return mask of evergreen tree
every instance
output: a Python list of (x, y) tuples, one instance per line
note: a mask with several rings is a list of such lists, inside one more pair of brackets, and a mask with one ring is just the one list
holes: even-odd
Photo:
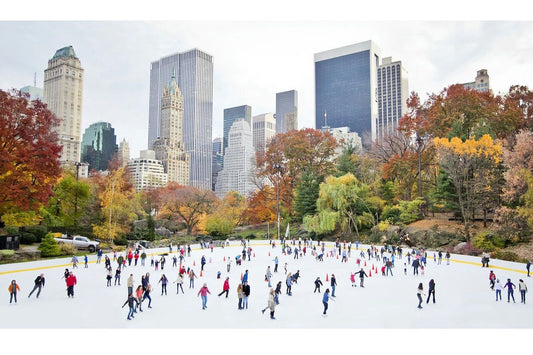
[(301, 222), (306, 215), (314, 215), (316, 212), (316, 203), (319, 193), (319, 179), (314, 172), (310, 171), (310, 169), (306, 169), (302, 174), (296, 188), (296, 194), (294, 202), (294, 209), (296, 213), (296, 218)]
[(51, 233), (47, 233), (45, 237), (42, 240), (38, 248), (41, 252), (41, 256), (46, 257), (50, 257), (59, 256), (61, 255), (61, 251), (57, 242), (54, 238), (54, 235)]

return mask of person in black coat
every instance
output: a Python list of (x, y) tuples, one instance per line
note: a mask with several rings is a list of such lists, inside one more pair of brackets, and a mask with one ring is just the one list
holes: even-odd
[(243, 287), (243, 292), (244, 296), (243, 303), (243, 308), (248, 308), (248, 299), (250, 295), (250, 286), (248, 283), (248, 281), (245, 281)]
[(412, 263), (413, 269), (413, 275), (418, 275), (418, 268), (420, 264), (420, 260), (415, 258)]
[(314, 293), (316, 293), (317, 289), (320, 294), (320, 286), (323, 285), (319, 277), (318, 276), (314, 282), (315, 286)]
[(36, 297), (38, 298), (41, 292), (41, 288), (44, 287), (45, 283), (45, 281), (44, 274), (41, 273), (34, 281), (34, 287), (28, 296), (29, 299), (30, 297), (37, 288), (38, 290)]
[(429, 282), (429, 286), (428, 295), (426, 303), (429, 303), (430, 297), (433, 296), (433, 303), (435, 303), (435, 283), (433, 279), (432, 278)]
[(364, 287), (364, 277), (368, 277), (364, 270), (363, 271), (362, 267), (360, 271), (354, 273), (354, 275), (355, 275), (359, 274), (360, 280), (360, 287)]
[(137, 304), (139, 303), (132, 293), (131, 292), (128, 296), (128, 298), (124, 304), (123, 303), (122, 309), (127, 303), (129, 306), (129, 311), (127, 319), (130, 320), (135, 317), (134, 316), (133, 314), (135, 311), (135, 304)]

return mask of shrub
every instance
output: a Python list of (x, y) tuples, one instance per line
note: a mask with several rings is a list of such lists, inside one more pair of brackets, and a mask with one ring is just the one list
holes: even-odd
[(397, 224), (400, 220), (400, 216), (402, 212), (399, 206), (386, 206), (382, 214), (381, 219), (384, 220), (388, 221), (393, 224)]
[(54, 238), (54, 235), (51, 233), (47, 233), (43, 239), (42, 240), (38, 248), (41, 252), (41, 256), (46, 257), (51, 257), (60, 256), (61, 254), (61, 250), (57, 242)]
[(15, 251), (11, 249), (1, 249), (0, 252), (0, 256), (13, 256), (15, 253)]
[(506, 240), (503, 238), (489, 231), (482, 231), (472, 238), (472, 242), (473, 246), (479, 249), (489, 251), (494, 251), (495, 249), (502, 248), (506, 245)]
[(124, 246), (128, 245), (128, 239), (127, 241), (126, 237), (120, 237), (115, 239), (114, 240), (114, 244), (117, 245)]
[(25, 231), (29, 233), (31, 233), (36, 237), (36, 241), (40, 243), (47, 233), (47, 229), (45, 226), (41, 226), (37, 225), (35, 226), (31, 226), (25, 227)]
[(36, 236), (34, 234), (26, 232), (22, 232), (21, 235), (20, 243), (22, 244), (26, 244), (27, 245), (35, 243), (37, 240)]
[(77, 253), (77, 249), (73, 244), (67, 243), (60, 243), (59, 246), (61, 253), (61, 255), (73, 255)]
[(494, 258), (508, 261), (521, 262), (526, 262), (525, 260), (519, 257), (516, 253), (509, 251), (504, 250), (500, 250), (498, 249), (490, 254), (491, 258)]

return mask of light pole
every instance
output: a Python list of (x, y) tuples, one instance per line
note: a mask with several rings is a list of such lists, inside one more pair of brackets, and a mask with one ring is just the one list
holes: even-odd
[(77, 213), (78, 195), (78, 187), (79, 173), (79, 169), (82, 164), (79, 162), (75, 162), (76, 172), (76, 177), (75, 196), (75, 218), (77, 218)]
[(279, 186), (282, 168), (281, 164), (277, 163), (274, 167), (277, 173), (276, 186), (276, 194), (277, 214), (277, 239), (279, 239), (280, 235), (280, 190), (279, 192), (280, 187)]
[(421, 169), (421, 148), (423, 141), (418, 132), (416, 134), (417, 149), (418, 165), (418, 196), (422, 198), (422, 188)]

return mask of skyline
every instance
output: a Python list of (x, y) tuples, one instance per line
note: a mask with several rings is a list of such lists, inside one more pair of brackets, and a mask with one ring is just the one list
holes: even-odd
[(533, 88), (533, 68), (527, 63), (533, 52), (533, 23), (521, 21), (472, 21), (466, 22), (432, 21), (423, 22), (299, 21), (294, 22), (266, 21), (247, 22), (221, 21), (128, 22), (124, 21), (105, 22), (1, 21), (0, 29), (4, 35), (4, 54), (0, 62), (0, 89), (7, 90), (33, 84), (34, 73), (37, 73), (37, 87), (43, 87), (43, 75), (48, 61), (59, 48), (72, 45), (85, 71), (82, 120), (82, 133), (90, 124), (101, 121), (109, 122), (115, 130), (119, 143), (124, 138), (129, 142), (132, 158), (138, 157), (140, 150), (147, 149), (149, 100), (150, 63), (162, 57), (196, 48), (214, 56), (213, 138), (222, 137), (223, 109), (250, 104), (253, 116), (275, 111), (276, 93), (291, 90), (298, 90), (298, 128), (314, 128), (314, 54), (328, 50), (369, 40), (373, 41), (381, 48), (382, 56), (401, 61), (408, 71), (409, 91), (417, 91), (424, 100), (427, 93), (436, 93), (452, 84), (474, 81), (477, 70), (487, 69), (494, 94), (507, 92), (510, 85), (517, 84)]

